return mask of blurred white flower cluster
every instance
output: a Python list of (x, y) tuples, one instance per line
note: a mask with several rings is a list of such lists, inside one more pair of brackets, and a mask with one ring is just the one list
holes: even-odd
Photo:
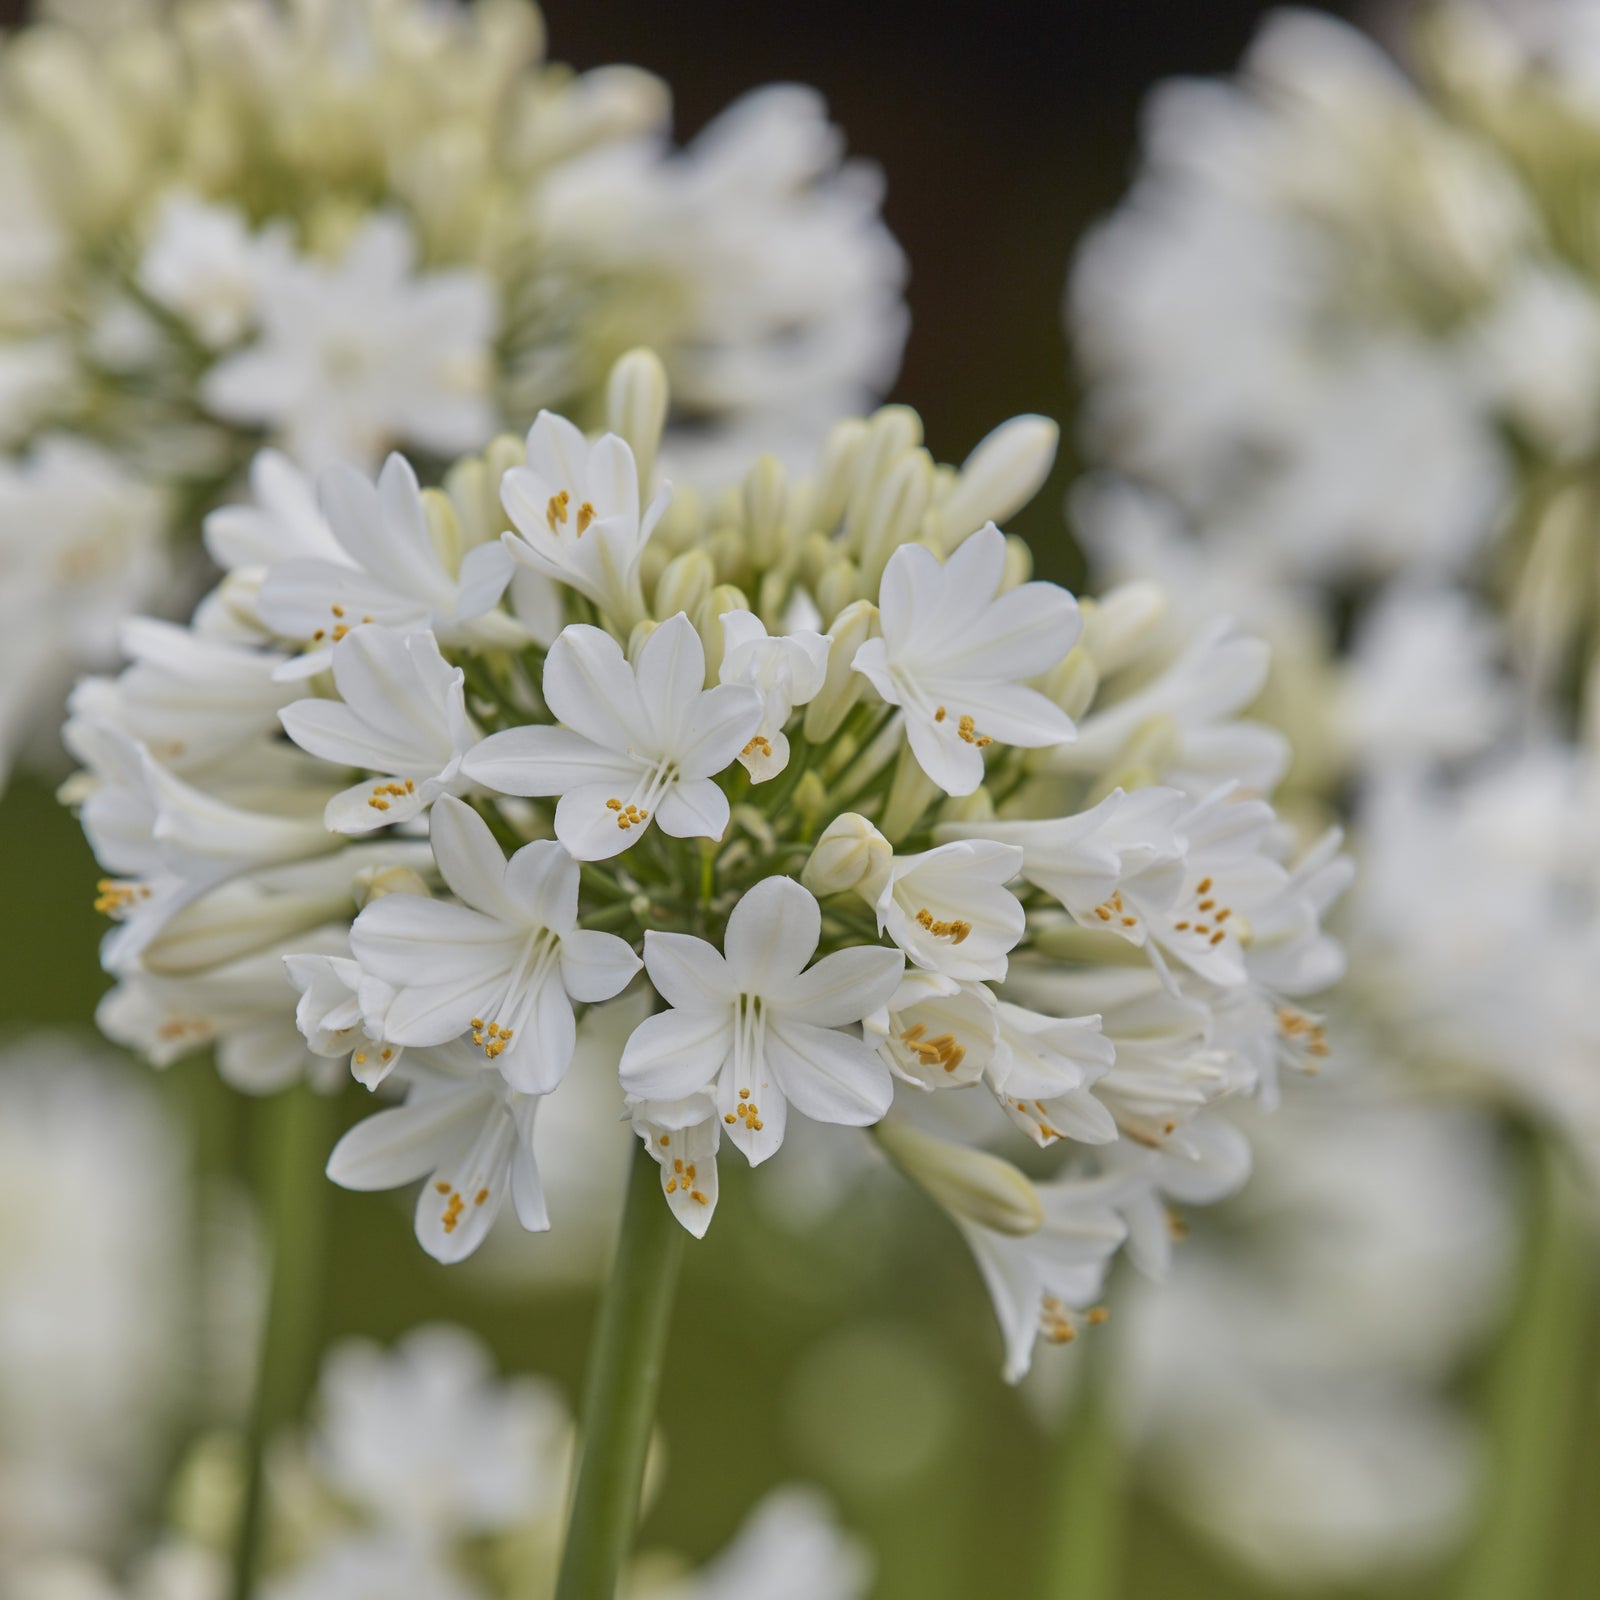
[[(1164, 1194), (1213, 1199), (1244, 1181), (1249, 1150), (1212, 1109), (1226, 1095), (1274, 1099), (1279, 1066), (1313, 1066), (1327, 1051), (1319, 1018), (1301, 1003), (1343, 969), (1320, 918), (1348, 877), (1333, 835), (1296, 862), (1266, 798), (1287, 757), (1281, 737), (1237, 717), (1265, 675), (1265, 648), (1213, 618), (1167, 649), (1162, 595), (1137, 584), (1085, 601), (1030, 577), (1028, 548), (996, 527), (1042, 484), (1056, 449), (1054, 425), (1024, 416), (997, 428), (958, 470), (932, 461), (914, 413), (898, 407), (834, 425), (811, 472), (795, 477), (765, 454), (728, 490), (667, 485), (658, 470), (669, 384), (660, 360), (640, 350), (613, 368), (602, 437), (549, 412), (425, 490), (399, 455), (373, 481), (348, 464), (326, 470), (317, 496), (281, 456), (257, 462), (258, 503), (213, 514), (207, 544), (227, 575), (188, 627), (141, 621), (124, 674), (79, 686), (66, 738), (85, 768), (68, 789), (105, 871), (107, 1031), (159, 1062), (213, 1044), (224, 1076), (252, 1091), (344, 1074), (402, 1101), (352, 1128), (328, 1164), (335, 1182), (365, 1190), (416, 1183), (418, 1240), (446, 1263), (472, 1254), (506, 1203), (529, 1231), (551, 1226), (532, 1131), (577, 1061), (619, 1086), (679, 1221), (703, 1235), (719, 1202), (718, 1161), (730, 1144), (753, 1168), (779, 1152), (790, 1117), (877, 1131), (887, 1152), (963, 1229), (995, 1298), (1011, 1377), (1027, 1369), (1036, 1336), (1071, 1339), (1123, 1239), (1155, 1270), (1165, 1262)], [(1038, 1180), (987, 1146), (1009, 1140)]]
[[(573, 1428), (565, 1403), (553, 1384), (536, 1377), (498, 1378), (488, 1351), (464, 1328), (441, 1324), (416, 1329), (389, 1351), (361, 1339), (333, 1346), (323, 1364), (313, 1428), (276, 1438), (271, 1455), (268, 1569), (260, 1591), (269, 1600), (511, 1600), (542, 1600), (554, 1592)], [(872, 1566), (861, 1544), (842, 1529), (820, 1494), (792, 1485), (772, 1492), (753, 1510), (730, 1546), (699, 1571), (667, 1552), (649, 1552), (634, 1561), (620, 1592), (631, 1600), (864, 1600)], [(82, 1541), (38, 1549), (8, 1573), (12, 1600), (222, 1600), (231, 1591), (227, 1550), (238, 1482), (225, 1440), (201, 1441), (180, 1473), (173, 1525), (120, 1576), (115, 1568), (92, 1561)]]
[(62, 0), (6, 43), (0, 73), (0, 619), (6, 666), (0, 691), (0, 772), (53, 710), (73, 672), (109, 657), (122, 615), (191, 591), (185, 577), (196, 525), (267, 441), (313, 469), (338, 459), (374, 467), (393, 446), (439, 461), (485, 446), (501, 427), (523, 427), (547, 404), (594, 423), (611, 362), (639, 342), (659, 350), (674, 380), (676, 449), (708, 476), (747, 453), (752, 428), (769, 448), (808, 450), (834, 416), (875, 399), (894, 376), (906, 327), (901, 254), (879, 219), (879, 175), (842, 157), (842, 141), (812, 91), (780, 85), (746, 96), (680, 151), (669, 142), (669, 91), (647, 72), (620, 66), (579, 74), (544, 60), (542, 18), (527, 0), (454, 7), (409, 0)]
[[(1086, 241), (1069, 290), (1069, 317), (1087, 380), (1086, 441), (1099, 470), (1076, 490), (1072, 511), (1103, 577), (1164, 582), (1198, 617), (1220, 607), (1272, 642), (1276, 674), (1255, 712), (1296, 736), (1284, 807), (1300, 822), (1346, 813), (1362, 869), (1343, 922), (1354, 957), (1333, 1022), (1355, 1074), (1321, 1115), (1371, 1213), (1363, 1223), (1334, 1182), (1318, 1198), (1311, 1141), (1285, 1209), (1312, 1217), (1293, 1249), (1262, 1235), (1238, 1267), (1267, 1281), (1322, 1234), (1343, 1237), (1352, 1260), (1377, 1264), (1421, 1214), (1460, 1232), (1453, 1278), (1438, 1240), (1407, 1269), (1412, 1328), (1383, 1338), (1394, 1296), (1356, 1287), (1369, 1321), (1329, 1339), (1327, 1315), (1268, 1317), (1251, 1282), (1207, 1301), (1224, 1276), (1193, 1258), (1193, 1305), (1176, 1296), (1140, 1314), (1143, 1379), (1231, 1349), (1219, 1405), (1152, 1410), (1152, 1451), (1201, 1524), (1279, 1575), (1316, 1566), (1345, 1579), (1446, 1548), (1470, 1505), (1470, 1449), (1444, 1388), (1498, 1309), (1496, 1219), (1471, 1189), (1504, 1185), (1483, 1134), (1438, 1094), (1475, 1096), (1551, 1131), (1600, 1175), (1600, 1076), (1591, 990), (1600, 950), (1600, 712), (1595, 569), (1600, 547), (1600, 255), (1589, 219), (1600, 190), (1600, 94), (1592, 4), (1454, 2), (1424, 9), (1402, 66), (1370, 38), (1329, 16), (1287, 9), (1269, 16), (1235, 79), (1163, 84), (1147, 109), (1144, 166), (1126, 203)], [(1447, 1157), (1395, 1093), (1424, 1094), (1463, 1153)], [(1408, 1149), (1409, 1199), (1384, 1177)], [(1271, 1297), (1316, 1307), (1311, 1279)], [(1264, 1144), (1293, 1135), (1293, 1116), (1260, 1135)]]

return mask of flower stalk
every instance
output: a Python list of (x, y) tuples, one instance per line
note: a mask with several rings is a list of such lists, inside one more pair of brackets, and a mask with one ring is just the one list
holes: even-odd
[(1046, 1555), (1048, 1566), (1040, 1593), (1052, 1600), (1111, 1600), (1121, 1591), (1127, 1462), (1108, 1395), (1110, 1347), (1102, 1337), (1087, 1340), (1082, 1357), (1077, 1396), (1058, 1440), (1059, 1456), (1052, 1507), (1056, 1536)]
[(266, 1449), (273, 1432), (297, 1414), (312, 1382), (319, 1345), (319, 1312), (325, 1255), (326, 1184), (319, 1181), (329, 1139), (332, 1100), (301, 1084), (258, 1106), (256, 1124), (262, 1131), (258, 1192), (269, 1230), (271, 1277), (245, 1445), (244, 1486), (235, 1537), (231, 1600), (250, 1600), (256, 1591), (265, 1524)]
[(637, 1144), (630, 1168), (624, 1212), (610, 1278), (603, 1297), (587, 1375), (577, 1476), (555, 1600), (612, 1600), (637, 1527), (646, 1457), (653, 1425), (685, 1232), (661, 1201), (659, 1172), (645, 1145)]

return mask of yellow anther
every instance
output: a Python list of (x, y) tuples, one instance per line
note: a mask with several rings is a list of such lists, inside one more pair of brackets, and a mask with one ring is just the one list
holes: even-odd
[(747, 744), (740, 754), (748, 757), (758, 752), (763, 756), (768, 758), (772, 757), (772, 748), (769, 740), (765, 736), (755, 735)]
[(560, 524), (564, 524), (567, 519), (567, 510), (570, 499), (568, 491), (562, 490), (548, 499), (546, 513), (547, 524), (551, 532), (555, 532)]
[(941, 723), (945, 721), (947, 716), (947, 709), (942, 705), (937, 707), (934, 716), (935, 723)]
[(576, 533), (580, 538), (595, 519), (596, 511), (592, 504), (586, 500), (579, 505), (576, 521)]

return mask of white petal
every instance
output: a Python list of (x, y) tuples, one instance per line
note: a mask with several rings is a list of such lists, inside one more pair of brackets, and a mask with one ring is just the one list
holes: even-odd
[(665, 833), (677, 838), (696, 837), (720, 839), (726, 830), (730, 816), (729, 802), (720, 787), (709, 778), (681, 780), (665, 793), (658, 802), (655, 820)]
[(762, 880), (743, 895), (730, 914), (724, 941), (730, 973), (737, 988), (745, 993), (787, 997), (800, 973), (815, 952), (821, 934), (821, 911), (813, 894), (791, 878), (776, 876)]
[(863, 1127), (881, 1119), (893, 1099), (893, 1077), (876, 1051), (863, 1040), (830, 1028), (817, 1027), (783, 1017), (769, 1024), (766, 1046), (769, 1062), (784, 1095), (805, 1115), (819, 1122)]
[(446, 1265), (458, 1263), (472, 1254), (486, 1237), (506, 1198), (516, 1140), (515, 1124), (507, 1108), (494, 1103), (475, 1140), (443, 1164), (432, 1174), (419, 1193), (414, 1222), (416, 1235), (425, 1252)]
[(676, 752), (680, 771), (688, 778), (710, 778), (730, 766), (759, 728), (763, 710), (761, 696), (752, 688), (730, 685), (720, 685), (701, 693), (694, 703), (683, 733), (682, 747)]
[(642, 709), (639, 683), (618, 642), (598, 627), (575, 624), (565, 628), (547, 656), (543, 679), (544, 698), (553, 715), (568, 727), (612, 751), (622, 753), (654, 731), (651, 720)]
[(460, 566), (457, 617), (464, 621), (476, 619), (496, 607), (512, 578), (516, 565), (510, 554), (497, 539), (476, 547), (466, 554)]
[(573, 999), (588, 1005), (608, 1000), (621, 993), (642, 966), (640, 959), (627, 942), (614, 934), (580, 929), (562, 936), (560, 959), (562, 982)]
[(689, 935), (648, 929), (644, 943), (644, 962), (651, 982), (662, 997), (673, 1007), (695, 1010), (711, 1009), (719, 1004), (730, 1005), (738, 991), (722, 955), (708, 941)]
[(475, 1089), (437, 1095), (397, 1108), (381, 1111), (356, 1124), (337, 1143), (327, 1162), (327, 1176), (335, 1183), (349, 1190), (372, 1191), (396, 1187), (415, 1181), (470, 1141), (493, 1097), (489, 1093)]
[(672, 1010), (651, 1016), (636, 1029), (625, 1046), (618, 1075), (625, 1092), (643, 1099), (677, 1100), (706, 1089), (718, 1075), (733, 1045), (732, 1012)]
[(561, 845), (579, 861), (595, 861), (608, 859), (623, 852), (640, 839), (650, 821), (625, 827), (616, 807), (608, 803), (625, 797), (631, 787), (610, 782), (584, 784), (563, 794), (556, 808), (554, 828)]
[(515, 906), (505, 891), (506, 859), (486, 821), (470, 806), (451, 796), (444, 796), (433, 808), (430, 821), (430, 841), (439, 870), (452, 891), (467, 905), (514, 925), (519, 921)]
[(524, 846), (513, 855), (506, 867), (505, 892), (528, 924), (542, 926), (564, 935), (575, 926), (578, 912), (579, 872), (576, 862), (558, 843), (541, 839)]
[(474, 984), (507, 973), (520, 949), (518, 932), (497, 919), (453, 902), (397, 893), (382, 896), (365, 907), (351, 927), (351, 947), (364, 970), (399, 988), (408, 985)]
[(494, 1059), (494, 1064), (511, 1087), (523, 1093), (535, 1095), (549, 1094), (560, 1084), (570, 1066), (576, 1042), (576, 1025), (570, 998), (555, 972), (550, 972), (532, 995), (530, 1007), (522, 1010), (512, 1045)]
[(900, 950), (883, 947), (863, 946), (832, 953), (801, 974), (791, 987), (785, 1006), (796, 1016), (815, 1026), (834, 1027), (856, 1023), (889, 1003), (900, 983), (904, 972), (904, 958)]
[[(676, 745), (689, 728), (691, 717), (704, 690), (705, 666), (704, 647), (694, 626), (681, 611), (664, 622), (650, 634), (639, 653), (636, 675), (638, 698), (647, 726), (658, 730), (658, 737)], [(692, 776), (705, 775), (694, 769)]]
[(641, 775), (639, 763), (562, 727), (528, 727), (511, 728), (488, 736), (464, 756), (461, 771), (475, 783), (501, 794), (534, 797), (561, 795), (581, 786), (604, 783), (624, 797)]

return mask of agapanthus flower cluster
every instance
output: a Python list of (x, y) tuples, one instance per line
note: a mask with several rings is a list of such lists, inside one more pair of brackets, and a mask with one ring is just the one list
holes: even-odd
[(1600, 459), (1600, 259), (1587, 219), (1600, 185), (1593, 7), (1543, 0), (1513, 9), (1458, 2), (1428, 9), (1401, 66), (1369, 37), (1329, 17), (1288, 10), (1269, 17), (1235, 80), (1162, 85), (1148, 109), (1145, 166), (1126, 205), (1087, 242), (1072, 284), (1070, 316), (1090, 383), (1088, 442), (1105, 471), (1080, 489), (1075, 512), (1106, 573), (1165, 581), (1199, 604), (1223, 591), (1237, 616), (1272, 640), (1277, 671), (1263, 714), (1298, 733), (1293, 785), (1312, 811), (1348, 810), (1372, 859), (1355, 911), (1365, 965), (1350, 985), (1368, 1011), (1373, 1045), (1429, 1074), (1491, 1083), (1522, 1112), (1563, 1130), (1593, 1165), (1598, 1152), (1592, 1029), (1582, 988), (1600, 937), (1599, 842), (1585, 819), (1595, 751), (1595, 462)]
[(744, 429), (807, 450), (838, 413), (871, 402), (894, 375), (905, 330), (902, 256), (880, 221), (877, 172), (842, 160), (842, 139), (811, 90), (779, 85), (746, 96), (680, 150), (669, 139), (669, 90), (651, 74), (621, 65), (579, 74), (544, 59), (543, 20), (528, 0), (449, 6), (410, 0), (65, 0), (8, 41), (0, 65), (0, 540), (7, 670), (0, 694), (0, 761), (9, 759), (75, 670), (109, 659), (119, 618), (186, 590), (186, 541), (266, 443), (313, 469), (339, 459), (375, 467), (391, 447), (440, 464), (555, 406), (587, 426), (600, 420), (605, 373), (627, 348), (650, 342), (672, 372), (678, 449), (712, 473)]
[(1210, 1111), (1226, 1095), (1273, 1096), (1279, 1065), (1314, 1066), (1329, 1046), (1304, 998), (1336, 978), (1343, 962), (1320, 917), (1347, 877), (1333, 835), (1296, 862), (1266, 796), (1285, 762), (1283, 740), (1238, 716), (1262, 685), (1266, 650), (1217, 617), (1169, 654), (1159, 592), (1134, 584), (1089, 601), (1032, 578), (1028, 548), (998, 526), (1037, 490), (1054, 458), (1055, 426), (1027, 416), (998, 427), (958, 469), (933, 462), (915, 414), (898, 406), (836, 424), (804, 476), (765, 455), (723, 492), (665, 482), (657, 466), (668, 379), (642, 350), (616, 365), (598, 438), (552, 412), (421, 490), (406, 459), (391, 455), (375, 480), (341, 463), (312, 489), (279, 458), (262, 463), (259, 502), (214, 513), (207, 545), (228, 574), (187, 626), (141, 623), (122, 677), (81, 685), (67, 737), (85, 769), (68, 787), (105, 871), (107, 1031), (162, 1061), (210, 1043), (225, 1077), (248, 1088), (344, 1074), (396, 1099), (345, 1134), (328, 1164), (335, 1182), (368, 1191), (418, 1183), (417, 1238), (441, 1262), (467, 1258), (507, 1206), (527, 1230), (555, 1225), (533, 1153), (535, 1121), (617, 1008), (636, 1009), (610, 1062), (675, 1216), (703, 1236), (719, 1204), (719, 1162), (773, 1159), (793, 1118), (875, 1132), (892, 1158), (963, 1228), (996, 1299), (1013, 1377), (1027, 1368), (1036, 1335), (1070, 1339), (1124, 1239), (1152, 1267), (1164, 1260), (1164, 1196), (1226, 1193), (1244, 1179), (1248, 1153)]

